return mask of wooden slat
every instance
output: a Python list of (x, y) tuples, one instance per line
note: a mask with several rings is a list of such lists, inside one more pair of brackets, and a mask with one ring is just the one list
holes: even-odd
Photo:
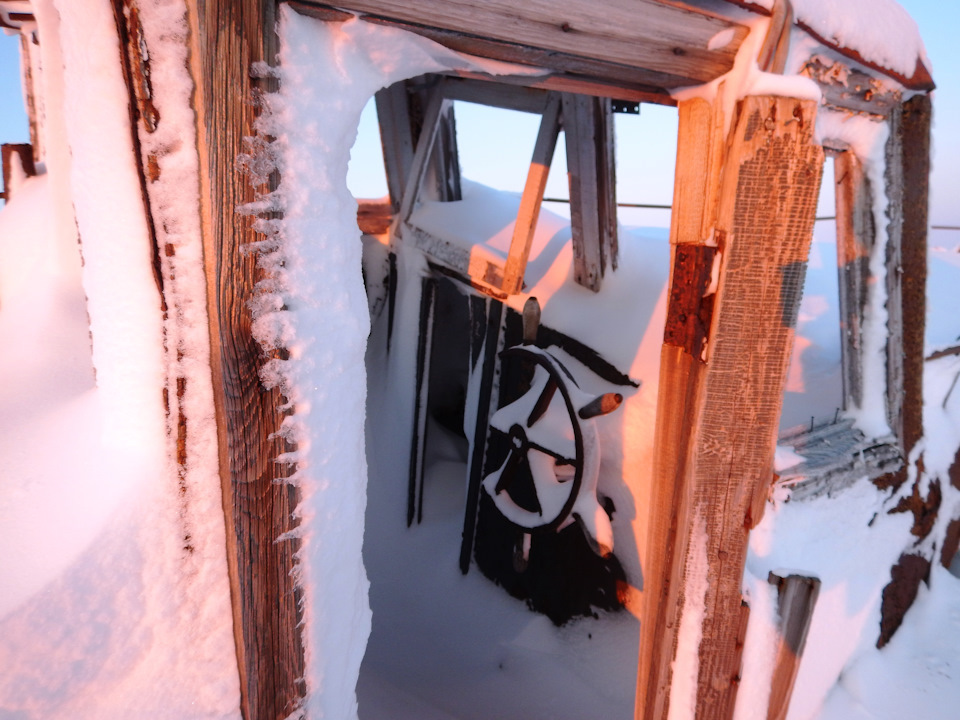
[(204, 252), (208, 281), (208, 310), (211, 326), (211, 362), (220, 448), (220, 463), (228, 541), (228, 554), (241, 685), (241, 711), (248, 720), (279, 720), (286, 717), (303, 701), (304, 662), (297, 591), (292, 573), (298, 542), (275, 540), (294, 529), (295, 488), (282, 482), (290, 467), (273, 461), (291, 448), (277, 433), (282, 421), (280, 392), (262, 388), (258, 372), (266, 358), (251, 334), (249, 300), (261, 273), (252, 254), (239, 252), (242, 244), (260, 238), (252, 229), (253, 218), (236, 215), (236, 206), (254, 199), (253, 189), (236, 171), (236, 157), (244, 150), (243, 137), (253, 135), (254, 106), (250, 101), (252, 87), (273, 88), (271, 79), (251, 80), (250, 63), (261, 60), (274, 61), (276, 53), (274, 4), (250, 0), (188, 0), (191, 72), (196, 86), (195, 101), (200, 162)]
[(413, 164), (415, 141), (411, 125), (409, 100), (405, 82), (399, 82), (379, 91), (375, 95), (375, 102), (378, 118), (387, 184), (393, 212), (399, 211), (404, 194), (405, 184), (410, 175)]
[(565, 136), (570, 199), (571, 223), (575, 282), (596, 292), (599, 291), (608, 262), (613, 261), (606, 254), (616, 249), (616, 209), (614, 169), (612, 165), (612, 113), (609, 100), (564, 93), (562, 97), (562, 122)]
[(506, 295), (515, 294), (521, 291), (525, 269), (533, 240), (551, 164), (560, 130), (560, 96), (552, 95), (548, 101), (542, 118), (525, 187), (523, 193), (514, 232), (505, 266), (502, 290)]
[(786, 720), (788, 709), (821, 583), (817, 578), (794, 575), (780, 577), (771, 573), (768, 582), (777, 587), (779, 617), (777, 650), (767, 715), (767, 720)]
[(891, 87), (892, 84), (841, 61), (832, 61), (818, 54), (808, 62), (800, 72), (817, 82), (823, 94), (824, 100), (827, 104), (855, 112), (868, 113), (885, 117), (901, 102), (902, 91), (897, 87)]
[(902, 209), (899, 253), (892, 258), (888, 252), (888, 277), (899, 285), (898, 293), (900, 326), (897, 333), (892, 329), (890, 353), (896, 353), (902, 360), (901, 368), (903, 395), (898, 418), (893, 426), (899, 430), (905, 456), (909, 455), (923, 434), (923, 367), (926, 308), (927, 240), (932, 104), (929, 95), (918, 95), (905, 102), (891, 117), (891, 150), (889, 164), (898, 166), (896, 173), (902, 183), (900, 191), (888, 195), (891, 202), (899, 198)]
[(432, 356), (433, 330), (437, 290), (437, 280), (432, 277), (425, 277), (421, 284), (421, 291), (416, 372), (415, 380), (413, 429), (411, 441), (410, 461), (408, 483), (407, 526), (411, 526), (415, 518), (419, 524), (422, 519), (422, 507), (424, 472), (424, 457), (428, 428), (428, 400), (430, 365)]
[[(488, 0), (481, 4), (468, 0), (422, 0), (414, 4), (403, 0), (344, 0), (336, 3), (338, 7), (405, 22), (520, 45), (654, 71), (696, 83), (712, 80), (730, 69), (737, 50), (746, 34), (746, 28), (723, 17), (676, 3), (665, 3), (652, 0), (609, 0), (600, 11), (588, 3), (558, 4), (549, 0), (532, 0), (519, 4), (510, 0)], [(716, 34), (731, 27), (735, 35), (727, 46), (711, 50), (707, 45)]]
[[(644, 584), (652, 589), (645, 598), (644, 615), (647, 627), (642, 631), (637, 718), (667, 718), (673, 659), (681, 622), (684, 579), (701, 562), (706, 562), (707, 585), (697, 681), (696, 718), (727, 718), (732, 711), (740, 672), (737, 639), (741, 618), (741, 586), (749, 529), (757, 523), (772, 476), (773, 455), (783, 391), (813, 225), (824, 151), (813, 143), (816, 103), (788, 98), (749, 97), (740, 102), (719, 185), (707, 190), (718, 195), (714, 239), (721, 264), (717, 274), (704, 250), (690, 256), (695, 282), (684, 281), (675, 258), (668, 306), (678, 306), (677, 318), (695, 310), (700, 317), (713, 302), (705, 339), (681, 332), (678, 339), (664, 338), (658, 405), (654, 487)], [(687, 558), (694, 532), (706, 547), (704, 558)], [(712, 113), (680, 114), (682, 122), (714, 123)], [(718, 275), (713, 292), (705, 291), (710, 276)], [(712, 202), (704, 197), (701, 209), (708, 212)]]
[(834, 162), (839, 298), (841, 325), (841, 358), (845, 409), (860, 407), (863, 399), (862, 377), (864, 316), (870, 279), (869, 261), (875, 242), (872, 188), (860, 162), (852, 151), (843, 151), (836, 156)]
[(548, 91), (466, 77), (444, 77), (440, 84), (440, 91), (445, 98), (524, 112), (542, 114), (547, 103)]

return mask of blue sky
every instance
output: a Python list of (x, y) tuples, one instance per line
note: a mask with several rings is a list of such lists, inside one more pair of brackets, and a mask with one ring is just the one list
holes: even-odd
[[(960, 110), (960, 54), (956, 32), (960, 25), (960, 1), (900, 0), (902, 4), (918, 23), (933, 69), (933, 76), (938, 87), (934, 95), (935, 112), (933, 138), (934, 149), (930, 220), (934, 225), (960, 225)], [(670, 203), (670, 186), (657, 171), (671, 163), (669, 136), (675, 122), (667, 108), (646, 108), (642, 118), (620, 117), (618, 123), (632, 131), (621, 133), (618, 160), (623, 180), (619, 189), (620, 199), (628, 202)], [(0, 142), (29, 142), (29, 133), (22, 107), (19, 77), (18, 37), (0, 35)], [(464, 156), (465, 174), (493, 185), (505, 184), (491, 181), (498, 169), (490, 167), (482, 150), (476, 157)], [(510, 161), (498, 160), (502, 177), (515, 178), (522, 185), (528, 156), (525, 150)], [(461, 113), (458, 122), (461, 133), (481, 133), (492, 124), (484, 116)], [(565, 193), (561, 165), (553, 173), (547, 196)], [(625, 220), (646, 224), (660, 224), (664, 219), (653, 210)], [(535, 135), (536, 127), (532, 120), (517, 128), (522, 135)], [(628, 138), (651, 138), (655, 141), (645, 143)], [(659, 183), (649, 178), (660, 175)]]

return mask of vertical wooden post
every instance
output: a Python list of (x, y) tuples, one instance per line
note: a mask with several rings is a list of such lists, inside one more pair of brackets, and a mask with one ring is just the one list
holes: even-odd
[(852, 151), (842, 151), (835, 156), (835, 194), (839, 298), (841, 326), (841, 355), (844, 401), (844, 408), (860, 407), (862, 401), (862, 354), (863, 326), (870, 276), (869, 261), (875, 241), (875, 227), (872, 190), (861, 163)]
[(277, 434), (283, 419), (279, 391), (263, 389), (257, 372), (266, 359), (251, 333), (251, 317), (247, 302), (261, 273), (252, 254), (239, 252), (242, 244), (262, 238), (251, 229), (253, 218), (237, 215), (237, 206), (254, 199), (252, 187), (236, 170), (236, 157), (244, 150), (243, 137), (254, 135), (253, 88), (271, 90), (275, 80), (251, 80), (251, 62), (276, 60), (275, 3), (256, 0), (187, 0), (191, 41), (191, 69), (195, 84), (205, 262), (207, 267), (212, 366), (220, 448), (220, 463), (228, 541), (228, 555), (241, 686), (241, 711), (247, 720), (279, 720), (290, 715), (303, 700), (304, 663), (297, 589), (292, 575), (296, 542), (276, 540), (294, 528), (295, 489), (282, 481), (289, 469), (274, 460), (291, 447)]
[(537, 224), (539, 214), (560, 128), (560, 101), (558, 95), (551, 93), (542, 117), (527, 179), (523, 193), (511, 245), (505, 265), (502, 291), (509, 295), (519, 293), (522, 288), (524, 274)]
[[(697, 719), (731, 717), (740, 674), (741, 585), (749, 530), (759, 519), (772, 475), (772, 462), (783, 391), (810, 244), (824, 153), (813, 141), (816, 103), (781, 97), (748, 97), (739, 104), (728, 144), (724, 142), (720, 113), (700, 99), (681, 103), (677, 180), (671, 237), (675, 248), (659, 389), (651, 531), (647, 547), (644, 610), (636, 718), (666, 719), (671, 701), (693, 703)], [(691, 661), (697, 676), (696, 697), (671, 697), (672, 665), (683, 652)]]
[(780, 577), (771, 573), (768, 581), (778, 589), (778, 609), (780, 621), (778, 628), (778, 644), (767, 716), (767, 720), (785, 720), (798, 671), (810, 624), (821, 584), (819, 579), (797, 575)]
[(572, 239), (574, 255), (574, 278), (577, 283), (596, 292), (600, 289), (603, 276), (608, 263), (615, 267), (617, 253), (615, 178), (613, 143), (614, 137), (612, 107), (609, 99), (564, 93), (562, 97), (562, 122), (565, 134), (570, 197)]

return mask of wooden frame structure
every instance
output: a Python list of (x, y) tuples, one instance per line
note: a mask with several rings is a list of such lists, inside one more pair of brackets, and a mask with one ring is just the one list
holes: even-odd
[[(823, 149), (812, 141), (817, 107), (810, 101), (761, 95), (742, 99), (728, 118), (721, 103), (698, 99), (679, 102), (679, 144), (671, 237), (672, 262), (668, 314), (661, 357), (652, 517), (647, 558), (635, 717), (660, 720), (669, 714), (672, 667), (690, 604), (703, 602), (696, 717), (730, 718), (735, 704), (746, 618), (740, 590), (749, 530), (759, 521), (773, 476), (772, 456), (823, 163)], [(376, 98), (384, 138), (390, 207), (361, 206), (360, 224), (368, 230), (393, 227), (485, 293), (487, 353), (496, 351), (500, 299), (519, 292), (551, 157), (563, 127), (570, 169), (577, 281), (595, 292), (617, 256), (610, 100), (675, 104), (669, 91), (714, 80), (729, 70), (748, 29), (736, 18), (770, 11), (748, 0), (728, 0), (730, 14), (718, 13), (723, 1), (613, 0), (599, 13), (585, 2), (432, 0), (344, 0), (333, 5), (307, 0), (289, 0), (297, 11), (334, 22), (352, 16), (409, 30), (464, 53), (541, 68), (545, 73), (492, 81), (476, 76), (412, 79), (381, 91)], [(258, 235), (252, 218), (234, 212), (255, 193), (234, 167), (245, 137), (254, 135), (255, 92), (274, 89), (275, 79), (250, 77), (251, 63), (277, 61), (276, 0), (187, 0), (201, 176), (201, 208), (220, 463), (243, 716), (249, 720), (279, 720), (297, 709), (305, 693), (299, 593), (291, 573), (297, 541), (273, 542), (294, 530), (295, 488), (282, 482), (289, 469), (273, 461), (290, 448), (279, 433), (284, 416), (279, 391), (263, 389), (257, 372), (266, 360), (252, 336), (248, 299), (262, 272), (240, 246)], [(876, 236), (873, 197), (883, 191), (892, 207), (885, 258), (890, 325), (886, 353), (888, 438), (865, 438), (839, 422), (790, 438), (796, 446), (842, 437), (852, 441), (817, 467), (795, 469), (813, 491), (865, 471), (891, 487), (907, 481), (906, 460), (921, 437), (926, 209), (930, 119), (930, 98), (922, 93), (904, 102), (898, 88), (926, 92), (934, 86), (921, 61), (910, 78), (884, 69), (800, 26), (826, 49), (804, 72), (821, 86), (829, 108), (869, 115), (891, 127), (885, 188), (873, 188), (852, 153), (836, 144), (838, 225), (846, 404), (860, 404), (865, 293)], [(412, 211), (422, 196), (459, 196), (455, 125), (449, 103), (460, 98), (524, 110), (543, 116), (510, 250), (504, 264), (477, 268), (410, 222)], [(134, 144), (164, 121), (150, 109), (149, 48), (137, 28), (137, 0), (114, 0), (130, 99)], [(776, 31), (765, 46), (768, 68), (781, 67), (791, 23), (788, 3), (775, 3)], [(807, 618), (816, 596), (814, 579), (786, 580), (782, 603), (796, 603)], [(185, 388), (174, 384), (163, 389), (179, 440), (189, 432), (177, 403)], [(142, 155), (139, 168), (147, 216), (151, 217), (149, 183), (159, 169)], [(783, 716), (796, 667), (785, 668), (773, 718)], [(704, 597), (688, 596), (697, 571), (710, 578)], [(158, 287), (164, 292), (163, 252), (154, 236)], [(784, 635), (800, 646), (806, 627), (792, 626)], [(0, 24), (16, 28), (29, 18), (7, 14)], [(473, 465), (482, 464), (483, 442), (476, 442)]]

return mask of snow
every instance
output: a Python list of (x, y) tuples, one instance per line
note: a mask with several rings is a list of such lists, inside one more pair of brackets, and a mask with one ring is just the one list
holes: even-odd
[[(0, 608), (0, 711), (16, 718), (239, 718), (239, 689), (226, 567), (222, 506), (215, 460), (197, 476), (180, 477), (174, 462), (161, 394), (167, 372), (163, 321), (131, 140), (126, 88), (116, 61), (119, 52), (112, 7), (108, 2), (86, 4), (34, 2), (41, 42), (46, 173), (26, 180), (0, 216), (0, 319), (5, 339), (0, 361), (13, 385), (5, 385), (0, 404), (5, 425), (0, 520), (4, 583)], [(171, 133), (190, 139), (193, 119), (170, 113)], [(197, 215), (196, 193), (183, 197), (176, 213)], [(190, 437), (202, 445), (202, 420), (192, 415)]]

